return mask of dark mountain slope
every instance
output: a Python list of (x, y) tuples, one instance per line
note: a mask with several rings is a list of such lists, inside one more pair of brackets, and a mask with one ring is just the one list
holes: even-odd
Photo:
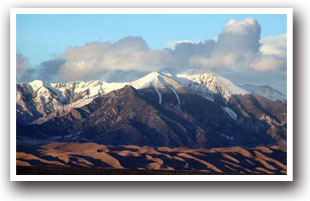
[[(248, 147), (258, 145), (264, 145), (276, 143), (284, 138), (283, 133), (286, 127), (282, 112), (284, 112), (285, 105), (279, 102), (269, 102), (259, 97), (250, 95), (240, 96), (232, 96), (227, 105), (220, 101), (211, 101), (197, 94), (192, 94), (185, 91), (179, 95), (182, 104), (178, 104), (175, 95), (168, 91), (162, 93), (165, 101), (160, 105), (158, 101), (158, 96), (154, 88), (148, 88), (141, 90), (137, 90), (130, 86), (127, 86), (123, 88), (109, 93), (96, 98), (90, 103), (79, 108), (73, 108), (56, 116), (47, 119), (44, 123), (25, 126), (17, 125), (23, 129), (32, 131), (27, 133), (28, 136), (47, 140), (68, 141), (91, 141), (104, 144), (115, 145), (133, 144), (138, 145), (161, 146), (178, 147), (182, 146), (189, 147), (202, 147), (243, 146)], [(230, 107), (237, 116), (235, 120), (223, 110), (223, 107)], [(272, 108), (278, 108), (278, 110)]]
[(286, 105), (279, 101), (272, 101), (260, 96), (247, 94), (248, 95), (235, 95), (231, 97), (229, 101), (235, 109), (237, 111), (238, 111), (243, 118), (238, 120), (242, 122), (247, 121), (247, 125), (254, 128), (258, 126), (253, 123), (258, 121), (268, 125), (268, 130), (265, 132), (277, 141), (285, 144), (286, 138), (286, 126), (287, 122), (286, 113), (287, 115), (286, 109)]

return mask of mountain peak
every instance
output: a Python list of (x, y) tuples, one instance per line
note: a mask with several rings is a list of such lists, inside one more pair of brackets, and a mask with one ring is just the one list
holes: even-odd
[(39, 88), (44, 86), (44, 84), (42, 80), (35, 80), (33, 81), (28, 83), (33, 89), (34, 90), (38, 89)]
[(274, 89), (271, 87), (266, 85), (256, 86), (258, 85), (248, 84), (244, 84), (239, 86), (253, 94), (259, 95), (264, 97), (270, 100), (276, 101), (280, 101), (284, 103), (286, 103), (286, 96), (280, 92), (275, 89)]
[(197, 69), (193, 69), (184, 72), (177, 75), (177, 77), (181, 78), (184, 80), (184, 84), (191, 88), (192, 88), (199, 91), (208, 91), (212, 93), (222, 95), (220, 96), (224, 97), (227, 101), (231, 95), (240, 94), (245, 94), (249, 93), (245, 90), (241, 88), (229, 80), (217, 74), (210, 71), (203, 70)]
[(137, 80), (132, 82), (132, 86), (136, 88), (137, 89), (146, 88), (151, 86), (157, 83), (158, 81), (158, 77), (162, 75), (161, 74), (160, 72), (152, 72), (148, 74), (141, 78)]

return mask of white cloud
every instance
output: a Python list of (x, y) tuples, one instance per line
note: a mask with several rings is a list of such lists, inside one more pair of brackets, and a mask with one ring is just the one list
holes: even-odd
[(213, 69), (225, 69), (225, 68), (244, 71), (245, 70), (249, 70), (251, 61), (255, 58), (260, 46), (259, 39), (260, 41), (260, 26), (256, 20), (251, 18), (249, 18), (242, 21), (230, 20), (223, 29), (219, 35), (217, 40), (213, 48), (209, 57), (195, 57), (190, 60), (190, 64), (196, 66), (204, 68)]
[(287, 47), (286, 44), (286, 34), (283, 35), (268, 37), (261, 39), (261, 43), (260, 52), (262, 55), (260, 59), (255, 61), (252, 66), (253, 66), (255, 70), (260, 71), (272, 71), (285, 70), (286, 66)]
[(166, 42), (167, 47), (172, 48), (173, 48), (178, 44), (185, 43), (198, 44), (204, 41), (198, 40), (180, 40), (178, 41), (170, 41)]
[(274, 71), (278, 70), (282, 68), (284, 64), (284, 61), (281, 60), (271, 56), (262, 56), (262, 57), (258, 59), (253, 62), (252, 61), (251, 67), (255, 69), (257, 71)]
[(64, 80), (92, 79), (102, 77), (110, 71), (121, 70), (127, 70), (146, 71), (159, 70), (164, 67), (169, 65), (171, 56), (171, 52), (167, 50), (150, 50), (144, 40), (140, 37), (126, 37), (114, 43), (108, 42), (98, 42), (88, 43), (82, 46), (69, 47), (64, 54), (59, 57), (67, 62), (59, 69), (59, 76)]
[(261, 28), (258, 22), (255, 19), (249, 18), (242, 21), (230, 20), (219, 35), (214, 47), (212, 48), (210, 56), (194, 56), (189, 59), (190, 66), (216, 70), (221, 69), (227, 69), (237, 71), (274, 71), (279, 70), (285, 67), (286, 51), (286, 35), (260, 39), (261, 32)]
[(28, 59), (23, 56), (22, 54), (18, 53), (16, 55), (16, 66), (17, 70), (16, 68), (17, 72), (16, 70), (17, 75), (21, 75), (24, 71), (25, 73), (25, 70), (29, 68), (29, 63)]
[(263, 55), (271, 55), (283, 57), (286, 57), (287, 47), (287, 38), (286, 34), (282, 35), (269, 37), (264, 38), (260, 41), (262, 45), (261, 44), (260, 51), (261, 51)]

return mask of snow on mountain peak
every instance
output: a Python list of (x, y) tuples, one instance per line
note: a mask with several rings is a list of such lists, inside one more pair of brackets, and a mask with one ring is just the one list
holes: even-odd
[(158, 77), (162, 75), (158, 72), (152, 72), (148, 74), (141, 78), (137, 80), (132, 82), (131, 84), (134, 88), (139, 89), (146, 88), (152, 86), (153, 84), (158, 82)]
[[(27, 85), (31, 87), (32, 92), (31, 92), (34, 99), (39, 102), (43, 102), (41, 101), (48, 103), (52, 101), (52, 99), (56, 99), (54, 100), (62, 102), (62, 100), (57, 93), (57, 91), (51, 87), (47, 85), (41, 80), (35, 80), (33, 81), (28, 83)], [(53, 94), (56, 93), (59, 99), (60, 100), (56, 100), (58, 98)]]
[(280, 101), (284, 103), (286, 103), (286, 96), (280, 92), (274, 89), (269, 86), (264, 86), (266, 85), (260, 86), (258, 86), (250, 84), (244, 84), (239, 86), (250, 92), (253, 94), (259, 95), (264, 97), (270, 100), (275, 101)]
[[(71, 82), (63, 84), (59, 83), (52, 83), (47, 87), (59, 96), (67, 99), (73, 101), (80, 99), (84, 99), (93, 98), (106, 93), (122, 88), (128, 84), (137, 89), (152, 87), (158, 92), (160, 93), (160, 89), (166, 89), (174, 93), (179, 101), (179, 97), (177, 97), (177, 91), (181, 88), (188, 88), (200, 94), (211, 101), (214, 99), (213, 94), (221, 94), (227, 100), (232, 94), (244, 94), (248, 92), (234, 84), (230, 81), (212, 72), (198, 69), (193, 69), (179, 74), (173, 74), (169, 72), (163, 71), (151, 72), (143, 77), (132, 82), (109, 83), (97, 80), (97, 81), (82, 82), (84, 81)], [(36, 80), (29, 83), (34, 91), (45, 85), (41, 80)]]
[(197, 91), (205, 91), (206, 94), (210, 94), (211, 97), (212, 93), (217, 94), (221, 94), (219, 95), (223, 96), (227, 101), (231, 95), (240, 94), (245, 94), (249, 93), (245, 90), (239, 87), (235, 84), (229, 80), (219, 75), (209, 71), (197, 70), (190, 70), (183, 73), (177, 74), (177, 77), (182, 78), (183, 78), (183, 83), (187, 85), (189, 87)]
[(91, 80), (93, 81), (85, 82), (81, 81), (75, 82), (71, 82), (64, 84), (55, 83), (51, 83), (51, 87), (52, 87), (60, 91), (63, 96), (67, 96), (69, 95), (71, 99), (75, 100), (76, 99), (84, 99), (93, 98), (101, 95), (102, 94), (108, 93), (114, 90), (115, 90), (119, 89), (123, 87), (127, 84), (129, 84), (125, 82), (123, 83), (109, 83), (98, 80)]
[(172, 78), (172, 74), (165, 73), (158, 71), (160, 72), (152, 72), (141, 78), (129, 84), (132, 86), (137, 89), (141, 89), (151, 87), (153, 87), (157, 93), (159, 98), (159, 104), (163, 103), (162, 102), (162, 97), (160, 88), (161, 89), (166, 89), (170, 91), (175, 95), (178, 102), (177, 106), (178, 108), (181, 103), (180, 99), (177, 92), (179, 88), (183, 87), (181, 84)]
[(32, 88), (34, 91), (38, 89), (39, 88), (44, 86), (44, 84), (42, 80), (35, 80), (33, 81), (28, 83)]

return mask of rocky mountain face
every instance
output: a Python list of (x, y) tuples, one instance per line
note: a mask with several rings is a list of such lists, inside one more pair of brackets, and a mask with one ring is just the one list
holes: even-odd
[(16, 98), (17, 104), (16, 102), (17, 112), (17, 121), (27, 124), (33, 121), (54, 111), (64, 105), (57, 93), (50, 88), (45, 86), (42, 81), (37, 80), (26, 84), (18, 84), (16, 90)]
[(234, 84), (230, 81), (213, 73), (189, 72), (177, 75), (161, 72), (153, 72), (134, 82), (120, 83), (108, 83), (100, 81), (82, 82), (76, 82), (64, 84), (51, 84), (47, 87), (40, 81), (17, 85), (17, 135), (20, 142), (30, 139), (49, 141), (94, 142), (111, 145), (128, 145), (133, 144), (141, 146), (148, 146), (189, 147), (193, 148), (206, 147), (240, 146), (249, 147), (259, 145), (282, 144), (286, 142), (286, 104), (280, 101), (273, 101), (258, 95), (252, 94)]

